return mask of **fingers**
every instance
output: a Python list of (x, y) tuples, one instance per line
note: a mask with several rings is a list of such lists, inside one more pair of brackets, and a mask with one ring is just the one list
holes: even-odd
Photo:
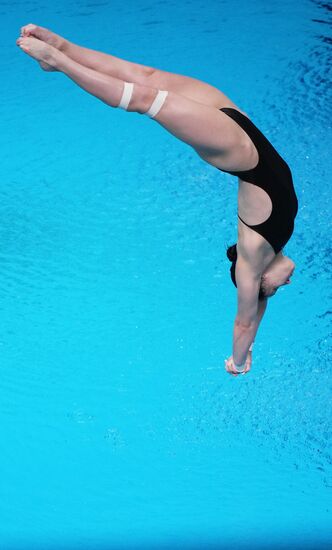
[(231, 371), (232, 367), (232, 366), (228, 364), (228, 362), (229, 361), (225, 360), (225, 368), (227, 372), (233, 376), (237, 377), (239, 374), (243, 374), (232, 370)]
[(237, 372), (232, 370), (232, 366), (233, 365), (229, 364), (228, 360), (225, 360), (225, 368), (227, 372), (233, 376), (237, 377), (239, 375), (243, 375), (250, 371), (251, 367), (251, 364), (246, 365), (246, 366), (243, 372)]
[(225, 362), (225, 368), (228, 373), (233, 375), (236, 376), (236, 374), (234, 374), (230, 369), (229, 371), (228, 362), (225, 358), (224, 364)]
[(240, 374), (244, 374), (243, 375), (250, 371), (251, 365), (252, 364), (247, 364), (246, 362), (245, 367), (244, 371)]

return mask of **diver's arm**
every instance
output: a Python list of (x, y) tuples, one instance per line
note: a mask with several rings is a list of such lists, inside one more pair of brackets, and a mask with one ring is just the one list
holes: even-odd
[(243, 365), (246, 360), (250, 346), (254, 339), (258, 329), (259, 324), (266, 308), (260, 310), (258, 298), (261, 278), (261, 273), (242, 255), (238, 254), (236, 266), (236, 273), (238, 306), (237, 313), (234, 324), (233, 337), (233, 360), (236, 365)]
[(258, 308), (256, 317), (255, 322), (256, 327), (255, 332), (254, 338), (255, 338), (258, 330), (258, 328), (266, 310), (267, 304), (267, 298), (265, 298), (263, 299), (258, 301)]

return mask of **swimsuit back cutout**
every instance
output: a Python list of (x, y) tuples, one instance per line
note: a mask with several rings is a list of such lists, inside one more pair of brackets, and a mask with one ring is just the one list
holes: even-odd
[(293, 183), (291, 171), (288, 165), (264, 135), (247, 116), (235, 109), (226, 107), (220, 109), (237, 123), (248, 135), (257, 149), (259, 160), (255, 168), (244, 171), (231, 171), (218, 169), (236, 176), (242, 180), (253, 184), (264, 190), (270, 198), (272, 203), (272, 210), (270, 216), (264, 222), (253, 225), (248, 224), (238, 216), (243, 223), (261, 235), (273, 248), (276, 254), (281, 250), (290, 238), (294, 229), (294, 222), (298, 209), (298, 203)]

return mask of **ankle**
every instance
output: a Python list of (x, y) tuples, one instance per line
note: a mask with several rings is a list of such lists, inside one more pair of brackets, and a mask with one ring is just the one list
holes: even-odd
[(66, 54), (58, 49), (55, 49), (55, 50), (52, 54), (51, 58), (47, 61), (54, 69), (55, 70), (61, 72), (65, 72), (67, 68), (68, 64), (68, 61), (70, 61), (70, 57), (69, 59)]
[(63, 38), (61, 43), (59, 47), (58, 46), (58, 50), (66, 54), (68, 54), (69, 49), (70, 51), (70, 46), (71, 44), (69, 40)]

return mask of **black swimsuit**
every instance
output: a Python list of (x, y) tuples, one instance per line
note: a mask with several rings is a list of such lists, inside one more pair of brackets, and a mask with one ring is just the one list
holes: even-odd
[(220, 170), (231, 174), (237, 176), (242, 180), (253, 184), (263, 189), (270, 197), (272, 204), (272, 212), (268, 219), (259, 224), (251, 225), (248, 224), (238, 216), (243, 223), (261, 235), (273, 248), (276, 254), (281, 250), (290, 238), (294, 229), (294, 220), (297, 214), (298, 208), (298, 203), (296, 194), (294, 189), (291, 171), (287, 164), (260, 130), (253, 124), (249, 118), (236, 109), (226, 107), (219, 109), (236, 122), (248, 135), (257, 149), (259, 160), (257, 166), (250, 170), (233, 172), (235, 171)]

